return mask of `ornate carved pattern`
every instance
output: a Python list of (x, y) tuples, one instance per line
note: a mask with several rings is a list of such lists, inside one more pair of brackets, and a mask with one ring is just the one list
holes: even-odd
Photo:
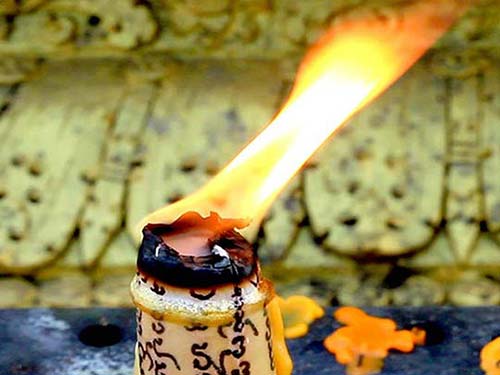
[(76, 49), (88, 47), (98, 47), (111, 46), (120, 49), (131, 49), (151, 42), (155, 39), (158, 27), (151, 13), (150, 9), (143, 5), (137, 5), (131, 0), (83, 0), (79, 1), (63, 0), (52, 0), (43, 2), (39, 1), (35, 9), (35, 2), (23, 2), (15, 7), (7, 5), (0, 9), (0, 14), (15, 14), (10, 28), (4, 31), (4, 43), (0, 45), (0, 50), (36, 53), (52, 52), (57, 51), (56, 46), (60, 46), (60, 52), (66, 52)]
[[(15, 47), (18, 46), (29, 45), (36, 41), (40, 45), (50, 47), (61, 45), (72, 40), (77, 30), (77, 26), (70, 18), (50, 12), (40, 11), (39, 12), (29, 13), (18, 16), (14, 19), (12, 27), (7, 37), (9, 42)], [(35, 52), (38, 48), (34, 45)]]
[[(434, 228), (438, 226), (441, 218), (440, 206), (444, 173), (445, 118), (443, 104), (439, 102), (445, 95), (444, 82), (431, 76), (421, 67), (417, 67), (381, 97), (377, 102), (360, 113), (325, 147), (325, 152), (319, 156), (320, 162), (317, 167), (306, 171), (304, 197), (313, 231), (319, 237), (324, 237), (323, 245), (330, 250), (355, 257), (384, 256), (396, 256), (412, 252), (430, 242), (434, 235)], [(421, 95), (423, 90), (428, 94)]]
[[(149, 211), (190, 192), (209, 178), (270, 118), (282, 99), (283, 73), (276, 62), (250, 62), (170, 63), (162, 72), (152, 60), (134, 66), (134, 74), (117, 62), (72, 63), (48, 62), (37, 78), (13, 88), (0, 86), (0, 269), (31, 274), (46, 263), (61, 259), (65, 266), (94, 266), (97, 262), (113, 268), (126, 257), (126, 265), (134, 265), (135, 250), (121, 224), (132, 231), (136, 222)], [(343, 266), (341, 261), (327, 262), (328, 254), (311, 241), (310, 227), (326, 249), (351, 257), (365, 259), (370, 255), (399, 257), (403, 254), (420, 266), (451, 264), (500, 264), (500, 233), (498, 165), (499, 71), (495, 59), (489, 64), (455, 56), (438, 69), (437, 56), (431, 66), (424, 60), (388, 93), (364, 111), (318, 155), (316, 166), (307, 170), (295, 196), (285, 195), (263, 227), (260, 252), (263, 259), (284, 261), (285, 267)], [(296, 238), (297, 227), (307, 223), (309, 227)], [(311, 256), (304, 244), (313, 247), (318, 255)], [(303, 221), (303, 202), (308, 216)], [(312, 259), (308, 263), (297, 251)], [(178, 140), (190, 140), (189, 147)], [(72, 236), (78, 227), (79, 239)], [(68, 249), (68, 258), (61, 256)]]
[(4, 193), (0, 203), (0, 267), (10, 272), (26, 272), (55, 260), (66, 249), (78, 223), (91, 184), (85, 178), (85, 172), (101, 165), (100, 155), (106, 143), (106, 137), (114, 122), (112, 115), (116, 110), (124, 89), (123, 78), (116, 74), (116, 67), (114, 63), (92, 66), (86, 63), (52, 64), (40, 78), (23, 85), (10, 106), (0, 118), (0, 185), (4, 186)]
[[(287, 56), (291, 53), (299, 53), (328, 26), (346, 17), (356, 17), (361, 13), (386, 18), (390, 21), (398, 17), (398, 9), (412, 0), (385, 0), (366, 2), (355, 0), (330, 1), (326, 0), (305, 1), (279, 0), (149, 0), (138, 3), (132, 0), (27, 0), (23, 1), (3, 0), (0, 4), (0, 17), (9, 15), (9, 22), (0, 21), (0, 52), (49, 55), (53, 53), (69, 55), (90, 53), (104, 55), (116, 54), (120, 50), (127, 50), (142, 46), (151, 51), (169, 51), (176, 55), (204, 57), (208, 56), (255, 57)], [(485, 1), (485, 5), (474, 8), (438, 45), (462, 49), (464, 44), (482, 48), (496, 44), (495, 39), (500, 27), (497, 21), (500, 9), (495, 3)]]

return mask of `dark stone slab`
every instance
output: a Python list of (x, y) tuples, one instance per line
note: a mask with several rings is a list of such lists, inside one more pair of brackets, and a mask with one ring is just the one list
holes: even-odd
[[(479, 353), (482, 347), (492, 339), (500, 335), (500, 307), (461, 308), (449, 307), (425, 307), (423, 308), (369, 308), (364, 310), (378, 316), (389, 317), (395, 320), (399, 327), (423, 326), (428, 333), (430, 344), (422, 347), (417, 347), (413, 353), (407, 354), (394, 352), (386, 359), (384, 368), (381, 374), (388, 375), (478, 375), (483, 374), (479, 367)], [(323, 339), (330, 333), (339, 326), (329, 310), (327, 316), (311, 327), (311, 331), (306, 337), (289, 341), (289, 347), (293, 355), (297, 375), (320, 375), (343, 374), (344, 370), (323, 347)]]
[[(0, 310), (0, 375), (133, 375), (133, 349), (135, 341), (135, 318), (133, 309), (114, 309), (97, 308), (93, 309), (46, 309)], [(445, 307), (428, 307), (424, 308), (370, 308), (365, 310), (370, 313), (395, 319), (401, 327), (422, 326), (427, 328), (431, 343), (423, 347), (418, 347), (414, 353), (408, 354), (393, 353), (386, 359), (383, 375), (480, 375), (479, 362), (479, 350), (493, 338), (500, 335), (500, 307), (459, 308)], [(332, 319), (330, 309), (327, 316), (312, 326), (310, 334), (303, 338), (289, 341), (289, 347), (294, 358), (296, 375), (343, 374), (344, 370), (323, 347), (322, 340), (339, 325)]]
[[(135, 317), (133, 309), (111, 309), (97, 308), (95, 309), (37, 309), (15, 310), (0, 310), (0, 375), (132, 375), (135, 337)], [(115, 345), (101, 346), (115, 341)], [(87, 345), (80, 341), (81, 336)]]

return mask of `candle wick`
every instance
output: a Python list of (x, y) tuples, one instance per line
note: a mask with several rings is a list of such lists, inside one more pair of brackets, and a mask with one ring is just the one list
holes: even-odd
[(161, 248), (161, 244), (158, 244), (155, 249), (155, 257), (158, 257), (159, 255), (159, 251)]
[(228, 253), (225, 249), (220, 246), (216, 244), (217, 245), (214, 245), (212, 249), (212, 253), (221, 257), (225, 258), (229, 258), (229, 254)]

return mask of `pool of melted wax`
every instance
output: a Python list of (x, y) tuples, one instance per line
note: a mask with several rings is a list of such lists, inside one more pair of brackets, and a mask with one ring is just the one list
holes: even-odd
[(228, 230), (240, 229), (248, 225), (245, 221), (237, 219), (223, 219), (217, 214), (213, 212), (208, 216), (204, 218), (199, 214), (190, 210), (172, 223), (165, 226), (165, 233), (161, 235), (164, 242), (169, 246), (177, 251), (180, 255), (191, 256), (206, 256), (211, 254), (211, 250), (208, 245), (208, 242)]
[[(0, 375), (131, 375), (133, 366), (133, 353), (135, 341), (135, 309), (46, 309), (0, 310)], [(366, 313), (395, 319), (399, 327), (425, 326), (431, 345), (416, 348), (414, 352), (407, 354), (391, 353), (385, 362), (381, 375), (482, 375), (479, 365), (479, 352), (491, 339), (500, 335), (500, 307), (463, 308), (441, 307), (420, 308), (365, 308)], [(295, 366), (294, 375), (321, 375), (344, 374), (345, 369), (323, 347), (323, 339), (340, 326), (332, 317), (333, 309), (328, 309), (324, 317), (312, 324), (308, 335), (288, 342)], [(121, 334), (118, 340), (111, 341), (83, 343), (79, 335), (85, 327), (113, 325), (119, 327)], [(93, 337), (99, 339), (99, 331)]]

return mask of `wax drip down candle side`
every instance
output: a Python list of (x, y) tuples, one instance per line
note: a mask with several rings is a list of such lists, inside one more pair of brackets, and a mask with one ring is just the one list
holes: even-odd
[(142, 238), (137, 264), (138, 272), (131, 285), (132, 298), (137, 308), (136, 374), (147, 375), (157, 374), (250, 375), (291, 375), (292, 364), (286, 348), (280, 311), (271, 282), (262, 277), (257, 255), (251, 243), (268, 208), (286, 184), (317, 149), (352, 116), (377, 97), (414, 64), (469, 6), (470, 1), (448, 0), (421, 0), (402, 7), (397, 19), (369, 15), (336, 23), (310, 49), (299, 68), (296, 80), (288, 99), (267, 127), (238, 154), (227, 166), (197, 191), (184, 199), (151, 213), (140, 223), (138, 233)]

